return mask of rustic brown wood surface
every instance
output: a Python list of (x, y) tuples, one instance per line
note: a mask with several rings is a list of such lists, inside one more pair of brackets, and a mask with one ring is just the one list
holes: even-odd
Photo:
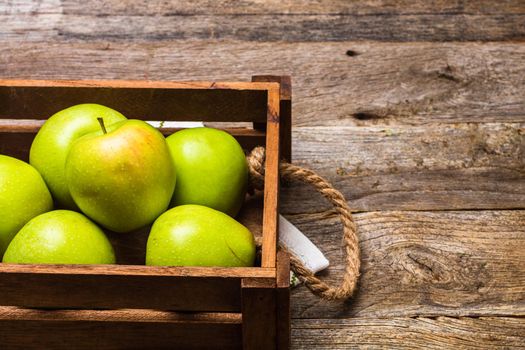
[(279, 124), (279, 115), (280, 97), (279, 89), (268, 91), (268, 114), (265, 163), (265, 168), (274, 170), (272, 172), (266, 171), (264, 175), (264, 208), (262, 226), (262, 249), (261, 266), (272, 268), (276, 266), (276, 258), (278, 243), (278, 235), (277, 230), (278, 226), (279, 204), (279, 196), (278, 196), (280, 185), (279, 173), (280, 147), (279, 137), (280, 133)]
[(250, 41), (341, 41), (356, 39), (391, 41), (513, 40), (522, 38), (525, 33), (523, 24), (525, 12), (521, 0), (513, 0), (495, 4), (489, 0), (475, 2), (465, 5), (463, 1), (438, 1), (427, 4), (423, 1), (365, 1), (361, 2), (340, 0), (300, 1), (259, 1), (251, 0), (220, 3), (208, 0), (194, 1), (190, 4), (160, 0), (149, 1), (145, 0), (134, 1), (100, 0), (85, 2), (70, 0), (29, 1), (19, 0), (9, 0), (0, 9), (0, 20), (9, 25), (2, 27), (0, 34), (5, 37), (39, 41), (57, 35), (71, 41), (96, 40), (102, 37), (113, 41), (124, 40), (142, 41), (180, 39), (232, 39)]
[(464, 318), (440, 317), (433, 318), (417, 317), (415, 318), (389, 318), (385, 319), (355, 318), (340, 320), (325, 320), (307, 319), (295, 320), (293, 324), (292, 341), (292, 347), (298, 349), (336, 349), (367, 348), (378, 349), (469, 349), (476, 350), (481, 348), (492, 349), (520, 349), (524, 348), (523, 337), (523, 330), (525, 322), (522, 318), (496, 317)]
[(56, 38), (41, 42), (31, 42), (0, 37), (2, 52), (0, 59), (0, 76), (14, 78), (105, 79), (206, 80), (212, 77), (218, 80), (246, 80), (258, 72), (278, 74), (291, 74), (293, 81), (293, 108), (294, 128), (301, 126), (346, 126), (478, 122), (522, 122), (525, 108), (525, 92), (523, 88), (525, 76), (525, 47), (519, 42), (459, 43), (444, 43), (326, 42), (278, 42), (274, 43), (233, 41), (191, 40), (150, 41), (138, 43), (126, 40), (111, 42), (102, 36), (97, 40), (70, 42)]
[[(502, 348), (525, 348), (525, 4), (522, 0), (498, 1), (392, 1), (345, 1), (341, 0), (295, 1), (144, 1), (7, 0), (0, 3), (0, 78), (69, 79), (246, 80), (255, 74), (291, 74), (293, 79), (293, 162), (317, 170), (345, 194), (356, 214), (363, 255), (362, 280), (357, 296), (344, 304), (318, 301), (303, 286), (292, 290), (292, 348)], [(335, 283), (341, 275), (340, 227), (329, 205), (305, 186), (284, 183), (281, 210), (329, 255), (331, 266), (322, 276)]]

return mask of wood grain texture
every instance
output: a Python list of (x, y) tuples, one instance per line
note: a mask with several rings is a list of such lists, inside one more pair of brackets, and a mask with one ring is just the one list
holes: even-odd
[(289, 74), (293, 76), (294, 91), (293, 118), (294, 126), (334, 126), (385, 125), (472, 122), (525, 122), (525, 46), (518, 43), (385, 43), (359, 42), (329, 43), (257, 43), (202, 41), (172, 41), (161, 43), (110, 43), (105, 41), (93, 43), (21, 43), (8, 39), (0, 52), (0, 77), (46, 79), (123, 79), (166, 80), (248, 80), (252, 74)]
[[(303, 286), (292, 290), (292, 318), (398, 317), (431, 316), (525, 316), (525, 210), (506, 211), (387, 212), (369, 212), (355, 215), (362, 255), (361, 276), (357, 295), (347, 302), (325, 302), (314, 296)], [(332, 266), (321, 276), (334, 283), (341, 279), (343, 271), (341, 246), (340, 241), (341, 229), (337, 216), (328, 214), (305, 214), (288, 217), (329, 257)]]
[(264, 1), (252, 0), (238, 0), (234, 2), (206, 0), (195, 0), (191, 2), (187, 2), (156, 0), (92, 0), (88, 3), (83, 3), (77, 0), (49, 0), (45, 1), (31, 0), (9, 0), (0, 4), (0, 14), (44, 14), (55, 13), (78, 14), (91, 14), (95, 13), (101, 16), (134, 15), (198, 15), (213, 14), (217, 15), (232, 14), (249, 14), (256, 15), (269, 13), (282, 14), (362, 14), (419, 14), (424, 13), (447, 14), (496, 14), (500, 15), (519, 14), (525, 14), (523, 3), (519, 0), (509, 0), (502, 2), (495, 2), (491, 0), (465, 1), (458, 0), (420, 1), (403, 0), (359, 1), (331, 0), (296, 0), (292, 1), (268, 0)]
[(0, 341), (3, 349), (124, 349), (170, 349), (174, 348), (195, 349), (222, 349), (241, 348), (241, 314), (186, 314), (148, 310), (55, 310), (51, 311), (24, 309), (9, 307), (0, 307)]
[[(50, 41), (54, 40), (77, 41), (108, 40), (159, 41), (177, 39), (205, 39), (263, 41), (332, 41), (359, 40), (410, 41), (520, 40), (525, 37), (525, 15), (522, 3), (518, 0), (495, 4), (486, 0), (476, 4), (465, 4), (460, 1), (440, 1), (427, 4), (423, 1), (397, 3), (393, 1), (369, 1), (359, 2), (329, 1), (269, 2), (251, 1), (229, 2), (197, 1), (189, 5), (180, 2), (150, 1), (129, 1), (107, 0), (84, 3), (70, 0), (52, 0), (48, 5), (40, 5), (40, 1), (34, 0), (26, 4), (19, 1), (9, 1), (0, 7), (0, 19), (4, 25), (0, 31), (0, 36), (14, 40), (27, 40)], [(255, 15), (258, 21), (252, 21)]]
[(275, 268), (276, 264), (278, 240), (278, 225), (280, 184), (279, 163), (281, 158), (280, 145), (280, 96), (279, 87), (277, 84), (276, 88), (268, 91), (266, 150), (265, 158), (264, 179), (264, 206), (262, 226), (262, 248), (261, 266), (265, 268)]
[(520, 349), (525, 348), (525, 318), (499, 317), (462, 318), (440, 317), (432, 318), (418, 317), (416, 318), (390, 318), (386, 319), (364, 318), (353, 318), (345, 320), (336, 320), (316, 319), (294, 320), (293, 327), (292, 345), (294, 349), (382, 349), (470, 349), (474, 350), (483, 349)]
[(276, 289), (277, 312), (277, 349), (282, 350), (286, 350), (290, 348), (291, 340), (291, 334), (290, 293), (290, 258), (288, 254), (281, 250), (277, 253), (277, 276), (276, 283), (277, 291)]
[(24, 274), (29, 275), (33, 274), (78, 275), (112, 276), (149, 277), (187, 277), (204, 278), (209, 277), (229, 279), (236, 279), (244, 277), (253, 278), (261, 278), (265, 279), (275, 277), (275, 270), (270, 268), (248, 267), (187, 267), (165, 266), (125, 265), (90, 265), (42, 264), (38, 265), (26, 264), (12, 264), (0, 263), (0, 273), (5, 274)]
[(75, 0), (61, 0), (63, 12), (69, 14), (89, 14), (95, 12), (104, 15), (171, 15), (175, 14), (188, 15), (197, 14), (201, 15), (210, 14), (218, 15), (231, 14), (249, 14), (256, 15), (269, 13), (290, 15), (305, 14), (400, 14), (419, 14), (423, 13), (450, 14), (525, 14), (522, 1), (514, 0), (496, 3), (490, 0), (472, 1), (449, 0), (431, 1), (388, 0), (374, 1), (316, 0), (298, 0), (292, 1), (268, 0), (264, 1), (252, 0), (240, 0), (233, 2), (219, 2), (211, 0), (197, 0), (190, 3), (170, 2), (159, 0), (136, 0), (132, 1), (100, 0), (92, 1), (86, 6)]
[(54, 310), (36, 309), (31, 309), (8, 306), (0, 306), (0, 320), (9, 320), (15, 318), (20, 320), (33, 321), (41, 320), (54, 321), (60, 320), (81, 321), (91, 321), (110, 322), (114, 321), (127, 322), (133, 321), (138, 322), (157, 322), (162, 321), (170, 323), (211, 323), (238, 324), (242, 323), (242, 315), (239, 313), (184, 313), (146, 309), (130, 309), (108, 310), (76, 310), (58, 309)]
[(55, 273), (56, 269), (47, 273), (39, 272), (38, 268), (32, 267), (32, 271), (19, 272), (15, 267), (11, 271), (3, 266), (0, 270), (0, 298), (2, 305), (41, 308), (72, 308), (95, 309), (144, 308), (163, 310), (235, 312), (240, 311), (240, 278), (212, 277), (192, 277), (133, 275), (123, 273), (119, 275), (59, 273)]
[(14, 118), (45, 119), (59, 111), (73, 105), (89, 102), (104, 105), (118, 110), (129, 118), (152, 120), (171, 120), (186, 121), (190, 120), (236, 122), (266, 121), (266, 107), (267, 91), (273, 84), (265, 83), (185, 82), (187, 83), (171, 82), (115, 81), (111, 80), (95, 81), (17, 80), (0, 80), (0, 118)]
[(275, 280), (269, 281), (271, 283), (261, 283), (262, 279), (254, 279), (246, 278), (242, 280), (242, 304), (242, 317), (243, 321), (242, 328), (242, 333), (243, 349), (249, 350), (262, 349), (277, 349), (277, 299), (275, 287)]
[[(295, 128), (293, 135), (294, 163), (314, 170), (327, 179), (346, 196), (352, 209), (360, 211), (381, 210), (429, 210), (513, 208), (525, 208), (525, 123), (510, 124), (486, 123), (482, 124), (453, 124), (447, 125), (363, 127), (325, 127)], [(281, 212), (292, 214), (310, 213), (331, 210), (329, 203), (313, 192), (308, 186), (293, 183), (282, 187)]]

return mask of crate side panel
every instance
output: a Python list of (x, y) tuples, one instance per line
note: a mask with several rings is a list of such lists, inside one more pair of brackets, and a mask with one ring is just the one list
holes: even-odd
[(13, 320), (0, 320), (0, 343), (3, 349), (95, 349), (103, 350), (118, 349), (171, 349), (175, 348), (194, 349), (241, 349), (241, 324), (207, 324), (185, 323), (147, 322), (113, 322), (65, 320), (55, 321)]
[(267, 91), (263, 90), (202, 89), (136, 88), (83, 87), (63, 86), (0, 86), (0, 118), (25, 119), (46, 119), (55, 113), (65, 108), (82, 103), (97, 103), (116, 109), (131, 119), (158, 120), (252, 122), (264, 122), (266, 118), (266, 111)]
[(0, 304), (6, 306), (14, 306), (44, 308), (73, 308), (96, 309), (143, 308), (163, 310), (236, 312), (240, 311), (240, 278), (192, 277), (170, 276), (121, 275), (73, 274), (31, 273), (0, 272)]

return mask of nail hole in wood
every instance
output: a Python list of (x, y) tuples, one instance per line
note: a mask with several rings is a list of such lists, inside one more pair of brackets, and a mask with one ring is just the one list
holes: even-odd
[(356, 51), (352, 50), (347, 50), (346, 53), (347, 56), (352, 57), (356, 56), (359, 54)]
[(353, 114), (353, 117), (359, 120), (365, 120), (380, 119), (381, 117), (381, 116), (374, 113), (368, 112), (357, 112)]

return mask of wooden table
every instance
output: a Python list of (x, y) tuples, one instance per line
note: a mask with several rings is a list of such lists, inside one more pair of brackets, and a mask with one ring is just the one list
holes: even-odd
[[(0, 2), (0, 78), (208, 80), (248, 80), (252, 74), (292, 74), (294, 87), (293, 162), (312, 168), (334, 183), (346, 196), (355, 212), (363, 255), (362, 277), (358, 294), (346, 303), (321, 302), (302, 286), (292, 291), (293, 348), (301, 349), (366, 347), (405, 348), (525, 348), (525, 42), (525, 4), (524, 0), (492, 1), (422, 1), (268, 0), (211, 1), (115, 0), (80, 1), (68, 0), (9, 0)], [(304, 186), (292, 185), (284, 190), (282, 212), (327, 253), (332, 265), (324, 277), (335, 283), (341, 276), (340, 226), (330, 206)]]

